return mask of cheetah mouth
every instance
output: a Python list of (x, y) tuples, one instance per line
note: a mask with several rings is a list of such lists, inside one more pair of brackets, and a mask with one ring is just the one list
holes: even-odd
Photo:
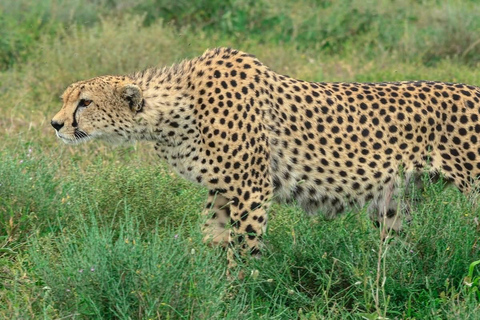
[(64, 143), (69, 144), (80, 144), (88, 141), (94, 138), (83, 131), (76, 129), (75, 130), (73, 136), (74, 137), (68, 137), (61, 134), (57, 131), (56, 133), (58, 138), (60, 138)]

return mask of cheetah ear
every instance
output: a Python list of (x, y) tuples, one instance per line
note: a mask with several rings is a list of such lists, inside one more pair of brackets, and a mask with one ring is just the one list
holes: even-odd
[(133, 112), (137, 113), (142, 111), (145, 102), (143, 98), (142, 93), (139, 87), (133, 84), (127, 84), (120, 88), (120, 90), (119, 90), (121, 98), (127, 101), (132, 112)]

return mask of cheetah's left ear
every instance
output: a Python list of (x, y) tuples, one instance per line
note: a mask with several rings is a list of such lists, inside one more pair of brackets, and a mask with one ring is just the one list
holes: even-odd
[(123, 99), (127, 101), (131, 110), (131, 111), (136, 113), (141, 112), (144, 106), (145, 102), (143, 98), (142, 93), (139, 87), (133, 84), (128, 84), (121, 87), (119, 91), (122, 98)]

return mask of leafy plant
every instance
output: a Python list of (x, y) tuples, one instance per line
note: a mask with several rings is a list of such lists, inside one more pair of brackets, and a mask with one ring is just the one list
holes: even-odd
[(476, 266), (480, 264), (480, 260), (471, 263), (469, 267), (468, 275), (464, 278), (464, 283), (465, 285), (468, 289), (469, 294), (475, 295), (480, 302), (480, 275), (478, 275), (474, 276), (474, 271)]

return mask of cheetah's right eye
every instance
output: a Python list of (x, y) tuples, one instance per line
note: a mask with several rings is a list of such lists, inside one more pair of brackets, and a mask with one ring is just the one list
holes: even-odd
[(79, 102), (78, 106), (81, 107), (86, 107), (91, 104), (92, 100), (83, 99), (82, 98)]

